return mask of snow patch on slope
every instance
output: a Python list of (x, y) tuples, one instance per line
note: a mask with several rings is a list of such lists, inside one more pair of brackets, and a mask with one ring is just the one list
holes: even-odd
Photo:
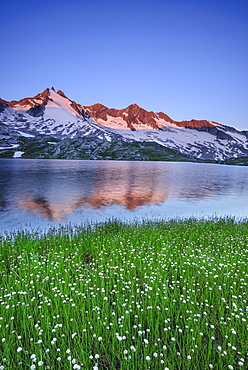
[[(72, 108), (70, 100), (56, 93), (54, 90), (50, 89), (49, 92), (49, 99), (46, 106), (48, 108), (54, 108), (61, 109), (78, 118), (81, 118), (81, 116)], [(53, 112), (56, 112), (54, 109)]]
[(128, 128), (127, 123), (122, 117), (114, 117), (107, 115), (107, 119), (106, 121), (100, 118), (95, 121), (100, 125), (103, 126), (110, 128), (117, 129), (126, 129)]
[[(206, 132), (198, 132), (200, 131), (184, 128), (180, 128), (168, 127), (164, 130), (141, 130), (137, 131), (123, 130), (118, 130), (118, 133), (122, 135), (126, 139), (133, 141), (146, 142), (155, 142), (163, 146), (180, 151), (182, 153), (205, 159), (207, 157), (210, 159), (222, 160), (230, 157), (230, 153), (233, 152), (234, 157), (242, 155), (239, 148), (234, 149), (232, 144), (236, 144), (235, 137), (231, 143), (224, 145), (222, 141), (217, 140), (216, 136)], [(244, 136), (242, 142), (244, 145)], [(112, 131), (117, 132), (114, 128)]]
[(154, 118), (154, 121), (155, 119), (157, 125), (161, 128), (166, 126), (171, 127), (173, 127), (181, 129), (181, 127), (179, 127), (179, 126), (175, 124), (160, 118)]
[(48, 119), (52, 119), (60, 122), (61, 123), (67, 122), (76, 121), (75, 117), (76, 116), (71, 113), (65, 110), (55, 106), (55, 105), (53, 106), (49, 105), (51, 106), (46, 106), (43, 117), (44, 117), (44, 120)]
[(34, 139), (35, 135), (29, 134), (25, 132), (19, 131), (18, 132), (21, 136), (29, 138), (33, 137)]
[(13, 158), (21, 158), (22, 156), (25, 152), (21, 151), (15, 151), (14, 156), (13, 154)]
[(24, 111), (28, 110), (33, 106), (29, 104), (25, 105), (22, 105), (16, 104), (11, 108), (14, 109), (16, 111)]

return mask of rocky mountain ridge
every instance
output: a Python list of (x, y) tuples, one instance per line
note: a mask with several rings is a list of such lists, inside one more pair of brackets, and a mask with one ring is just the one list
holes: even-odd
[(132, 130), (147, 129), (157, 129), (161, 128), (165, 126), (178, 127), (212, 127), (216, 125), (221, 126), (223, 125), (205, 120), (200, 120), (182, 121), (180, 122), (172, 120), (169, 116), (162, 112), (156, 113), (152, 111), (150, 113), (136, 104), (129, 105), (128, 107), (120, 110), (114, 109), (112, 108), (110, 109), (105, 106), (101, 104), (95, 104), (93, 105), (84, 107), (84, 110), (93, 118), (95, 122), (104, 126), (110, 127), (114, 126), (116, 121), (119, 120), (118, 124), (118, 128), (127, 128)]
[[(83, 106), (68, 98), (63, 91), (48, 88), (41, 93), (33, 97), (10, 102), (0, 99), (0, 157), (6, 157), (17, 156), (30, 157), (30, 145), (36, 158), (62, 158), (117, 159), (151, 159), (151, 156), (143, 154), (157, 149), (157, 159), (166, 160), (167, 150), (173, 150), (176, 158), (198, 160), (205, 160), (222, 161), (228, 159), (248, 156), (248, 131), (239, 131), (232, 127), (225, 126), (216, 122), (205, 120), (194, 120), (177, 122), (164, 113), (149, 112), (134, 103), (123, 109), (108, 108), (99, 103), (89, 106)], [(89, 144), (92, 149), (98, 141), (98, 147), (89, 151)], [(83, 142), (87, 143), (87, 151)], [(150, 150), (145, 150), (145, 146)]]

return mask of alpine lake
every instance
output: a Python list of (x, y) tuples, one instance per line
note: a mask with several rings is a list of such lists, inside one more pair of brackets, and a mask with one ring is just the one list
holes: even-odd
[(177, 162), (122, 161), (27, 159), (15, 158), (17, 159), (0, 159), (0, 230), (1, 234), (9, 233), (23, 230), (34, 231), (40, 230), (45, 231), (51, 228), (97, 223), (115, 219), (126, 222), (154, 221), (174, 219), (228, 217), (239, 219), (248, 218), (248, 167), (216, 164)]

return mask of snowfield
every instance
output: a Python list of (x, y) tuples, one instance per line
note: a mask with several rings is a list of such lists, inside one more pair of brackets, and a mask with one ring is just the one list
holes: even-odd
[[(131, 117), (128, 113), (124, 112), (115, 117), (110, 114), (106, 114), (106, 119), (100, 118), (93, 119), (84, 110), (83, 106), (77, 104), (66, 97), (62, 92), (58, 93), (52, 89), (48, 89), (34, 98), (28, 98), (23, 101), (6, 104), (0, 104), (0, 138), (0, 150), (12, 149), (19, 146), (10, 140), (6, 145), (6, 135), (11, 138), (19, 137), (30, 138), (35, 138), (38, 134), (51, 136), (60, 139), (73, 138), (94, 137), (114, 143), (122, 140), (132, 142), (153, 142), (198, 159), (221, 160), (244, 156), (248, 156), (248, 132), (239, 131), (231, 127), (223, 126), (211, 121), (205, 121), (206, 127), (193, 128), (179, 127), (176, 123), (167, 121), (156, 113), (143, 111), (137, 104), (134, 108), (142, 110), (142, 114), (136, 116), (133, 125), (134, 130), (128, 129), (127, 117)], [(152, 129), (149, 121), (141, 121), (146, 114), (153, 115), (154, 122), (160, 129)], [(22, 156), (22, 151), (16, 151), (14, 157)], [(43, 105), (45, 95), (47, 104)]]

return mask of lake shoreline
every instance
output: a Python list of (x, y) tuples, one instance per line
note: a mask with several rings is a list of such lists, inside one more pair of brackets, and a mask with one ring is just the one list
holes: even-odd
[(91, 227), (74, 230), (56, 229), (45, 235), (23, 232), (5, 239), (1, 238), (0, 257), (1, 270), (0, 281), (0, 324), (1, 328), (0, 347), (0, 369), (33, 368), (61, 370), (66, 368), (77, 369), (142, 370), (150, 368), (155, 370), (202, 369), (243, 368), (247, 360), (246, 334), (247, 268), (248, 220), (238, 221), (228, 218), (200, 221), (193, 220), (162, 222), (145, 222), (131, 225), (116, 221), (102, 223)]
[(123, 221), (132, 221), (146, 219), (154, 220), (192, 217), (199, 218), (213, 216), (248, 217), (248, 195), (246, 190), (248, 186), (248, 177), (247, 166), (233, 166), (184, 162), (112, 161), (68, 160), (30, 159), (0, 159), (0, 229), (4, 231), (23, 230), (26, 226), (30, 229), (44, 229), (61, 224), (79, 225), (88, 222), (98, 223), (117, 218)]

